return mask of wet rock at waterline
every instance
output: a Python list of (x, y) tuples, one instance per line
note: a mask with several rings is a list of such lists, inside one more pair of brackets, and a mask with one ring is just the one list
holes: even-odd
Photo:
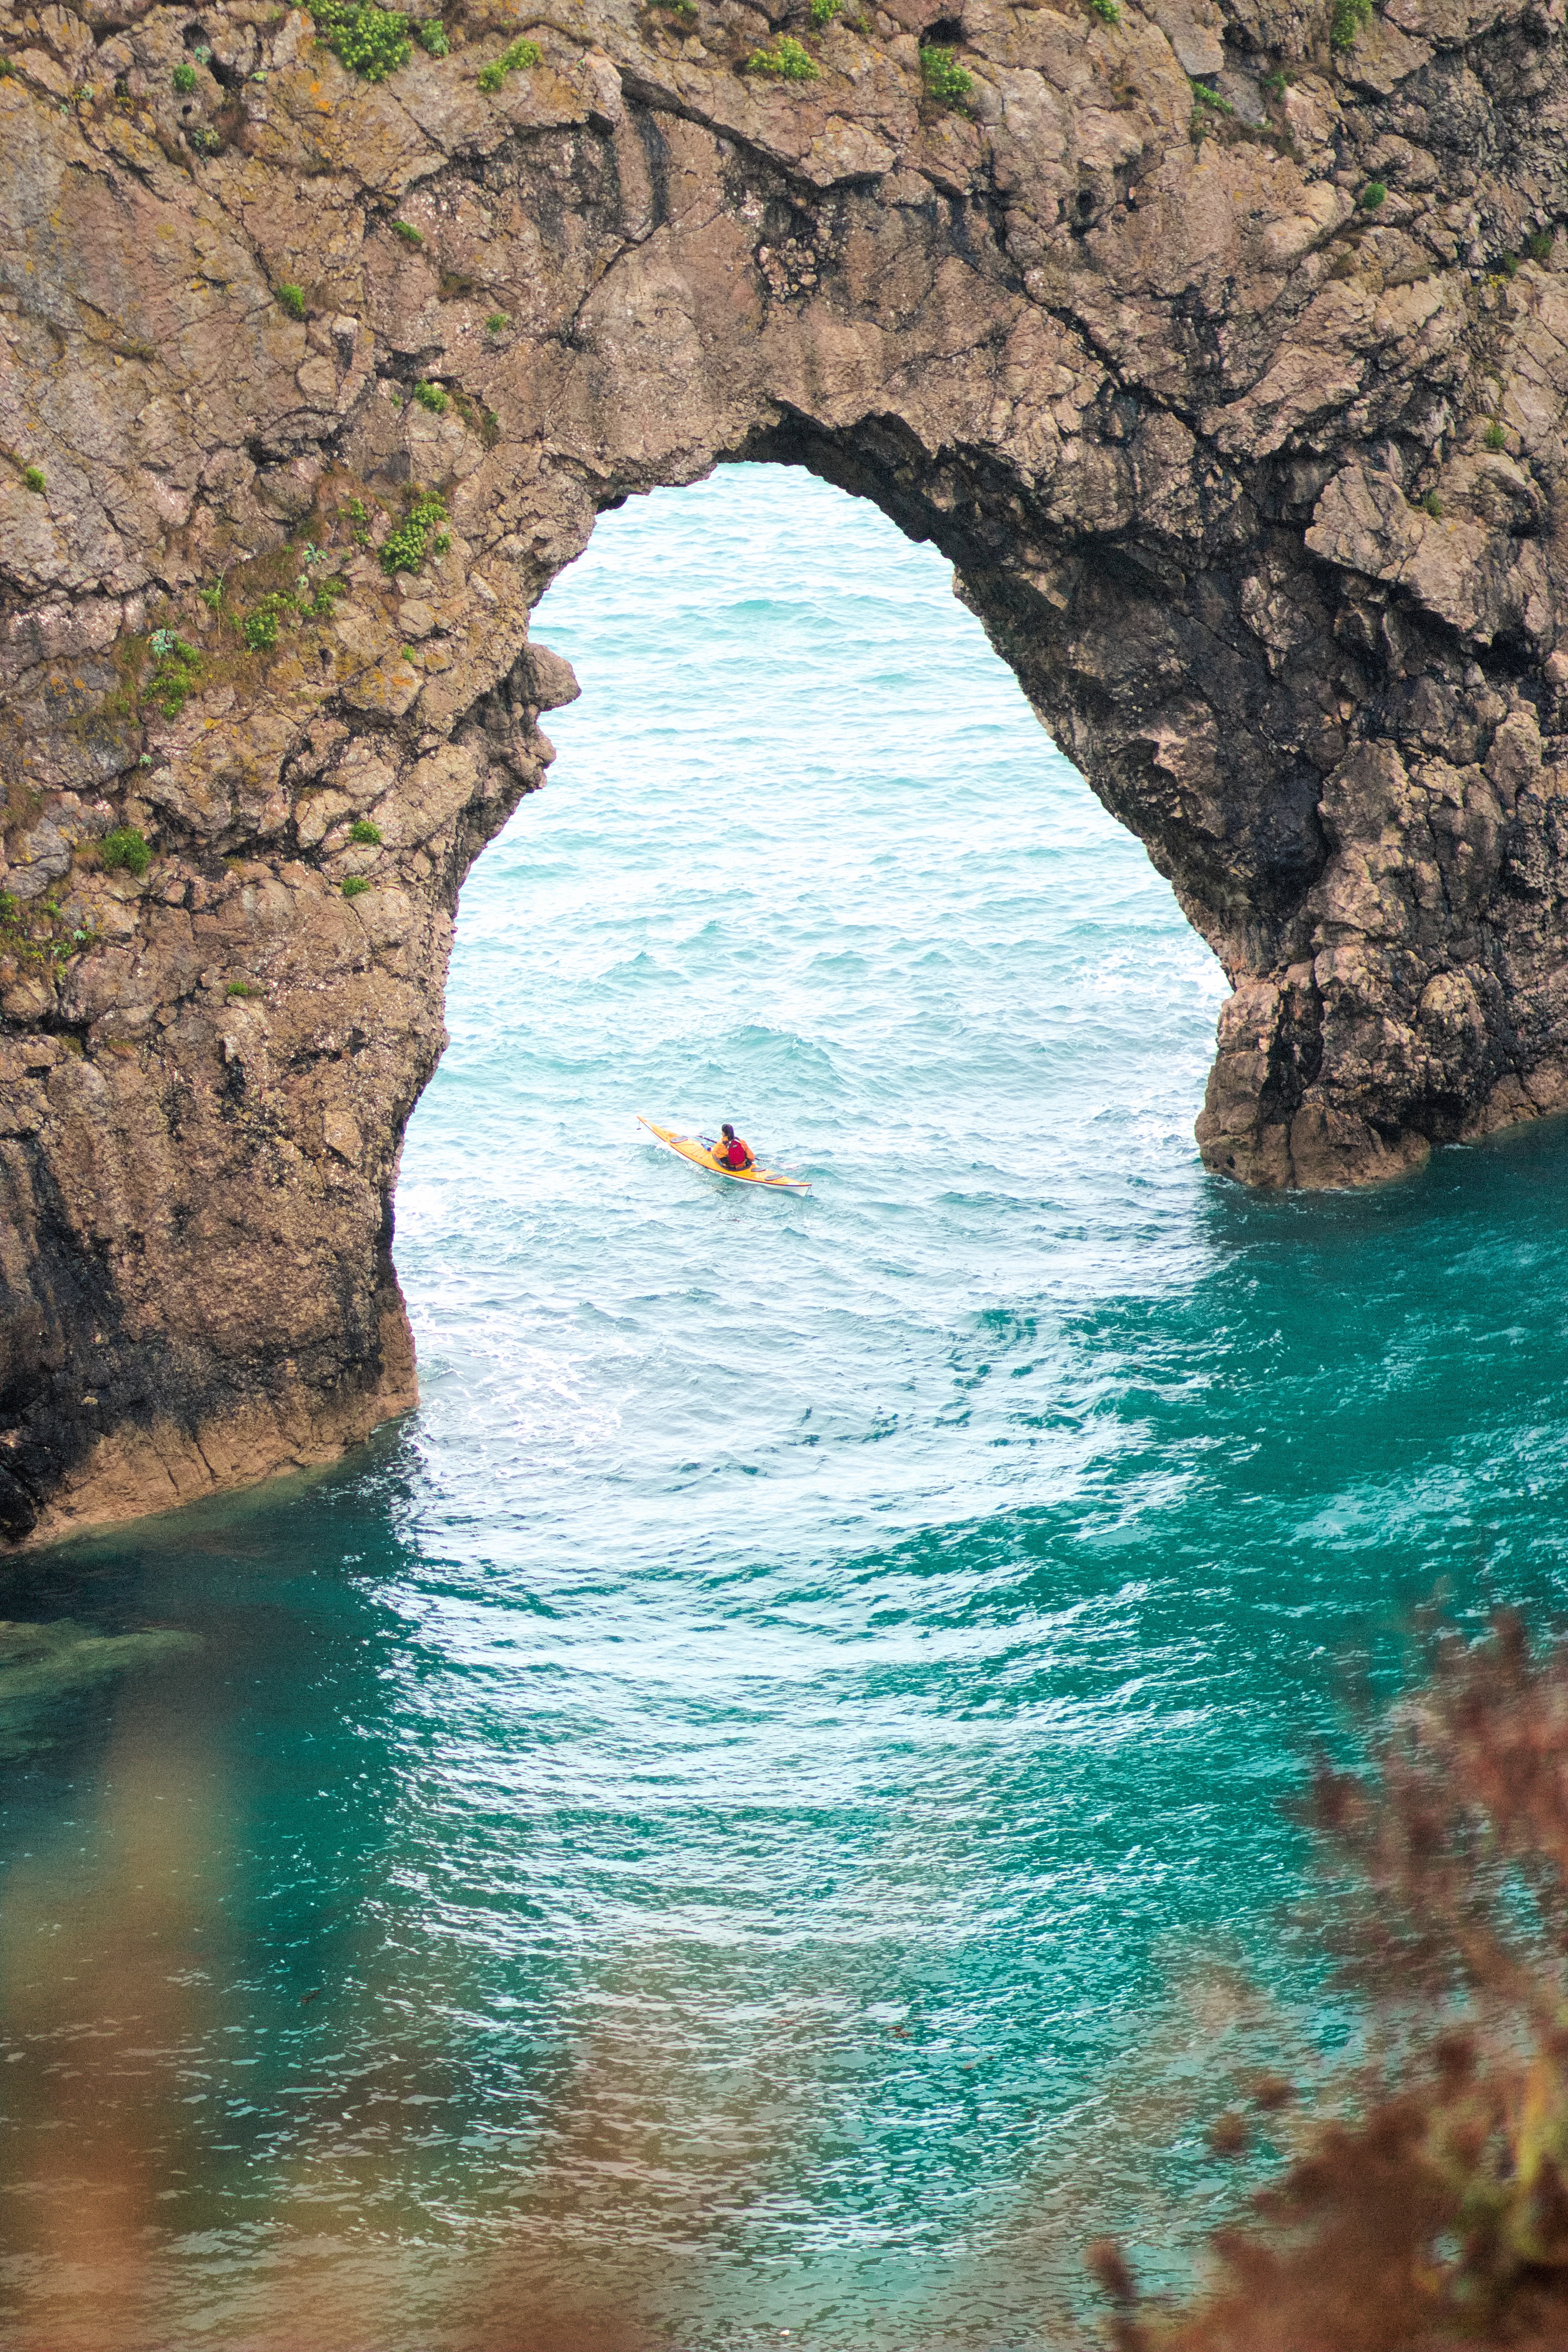
[(528, 611), (610, 503), (747, 456), (804, 462), (937, 542), (1050, 730), (1148, 850), (1235, 982), (1198, 1137), (1209, 1165), (1261, 1185), (1358, 1183), (1410, 1168), (1431, 1146), (1568, 1104), (1568, 1006), (1560, 936), (1568, 877), (1568, 586), (1554, 520), (1563, 462), (1568, 283), (1556, 270), (1568, 173), (1555, 126), (1568, 68), (1552, 9), (1393, 0), (1384, 15), (1233, 4), (840, 11), (824, 25), (724, 0), (617, 12), (581, 0), (528, 26), (504, 0), (474, 0), (414, 29), (343, 11), (321, 20), (353, 72), (298, 9), (99, 1), (0, 16), (0, 123), (8, 196), (0, 472), (6, 872), (0, 874), (0, 1532), (20, 1541), (328, 1455), (414, 1397), (412, 1354), (389, 1248), (401, 1128), (437, 1057), (451, 914), (464, 871), (551, 757), (538, 719), (575, 690), (563, 663), (527, 641)]

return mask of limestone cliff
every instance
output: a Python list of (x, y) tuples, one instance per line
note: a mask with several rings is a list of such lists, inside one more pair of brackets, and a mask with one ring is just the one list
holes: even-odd
[(740, 456), (802, 461), (936, 541), (1050, 730), (1153, 857), (1235, 982), (1199, 1136), (1208, 1164), (1258, 1184), (1356, 1182), (1408, 1167), (1441, 1139), (1568, 1104), (1568, 549), (1564, 549), (1568, 78), (1559, 0), (407, 0), (405, 18), (368, 5), (83, 0), (0, 15), (5, 369), (0, 383), (0, 1536), (19, 1541), (324, 1456), (413, 1398), (412, 1352), (390, 1255), (392, 1192), (402, 1126), (437, 1055), (450, 919), (464, 871), (551, 757), (538, 717), (575, 690), (563, 663), (528, 642), (528, 611), (610, 504)]

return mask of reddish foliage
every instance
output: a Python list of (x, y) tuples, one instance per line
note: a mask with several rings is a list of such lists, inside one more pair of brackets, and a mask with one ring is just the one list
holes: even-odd
[[(1175, 2315), (1140, 2306), (1115, 2248), (1096, 2250), (1095, 2272), (1119, 2305), (1112, 2337), (1127, 2352), (1450, 2352), (1459, 2345), (1560, 2349), (1568, 2344), (1568, 1642), (1534, 1654), (1518, 1620), (1504, 1616), (1474, 1645), (1447, 1633), (1431, 1638), (1425, 1683), (1393, 1710), (1358, 1773), (1320, 1765), (1306, 1811), (1335, 1879), (1349, 1968), (1370, 2000), (1389, 2055), (1381, 2078), (1343, 2116), (1313, 2127), (1280, 2182), (1256, 2200), (1257, 2220), (1216, 2238), (1217, 2283), (1204, 2301)], [(1290, 2086), (1270, 2080), (1253, 2094), (1266, 2113), (1286, 2105)], [(1239, 2116), (1221, 2119), (1224, 2152), (1235, 2152), (1244, 2129)]]

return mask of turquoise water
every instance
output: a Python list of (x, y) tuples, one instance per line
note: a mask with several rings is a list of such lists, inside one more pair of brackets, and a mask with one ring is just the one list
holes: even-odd
[[(1143, 857), (1053, 751), (930, 551), (805, 476), (743, 467), (613, 514), (537, 617), (585, 689), (551, 725), (562, 756), (466, 887), (447, 1010), (453, 1044), (411, 1127), (398, 1192), (398, 1260), (421, 1348), (423, 1410), (339, 1472), (25, 1561), (4, 1605), (40, 1633), (0, 1642), (0, 2295), (16, 2347), (728, 2347), (1004, 2352), (1079, 2338), (1083, 2240), (1124, 2230), (1148, 2273), (1167, 2279), (1241, 2185), (1203, 2151), (1229, 2071), (1341, 2032), (1310, 1930), (1287, 1924), (1305, 1859), (1279, 1807), (1349, 1682), (1396, 1675), (1409, 1607), (1442, 1586), (1463, 1614), (1503, 1598), (1554, 1609), (1564, 1588), (1565, 1134), (1542, 1126), (1373, 1196), (1258, 1202), (1204, 1175), (1190, 1139), (1224, 982)], [(809, 1199), (761, 1198), (689, 1170), (642, 1139), (637, 1111), (697, 1127), (731, 1117), (765, 1159), (810, 1176)]]

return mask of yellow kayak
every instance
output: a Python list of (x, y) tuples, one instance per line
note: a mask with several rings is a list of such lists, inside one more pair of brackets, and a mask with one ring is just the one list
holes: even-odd
[(712, 1149), (700, 1138), (685, 1136), (639, 1115), (639, 1120), (658, 1140), (679, 1157), (699, 1167), (741, 1183), (800, 1194), (810, 1192), (808, 1182), (775, 1173), (755, 1164), (743, 1171), (732, 1170), (716, 1160)]

